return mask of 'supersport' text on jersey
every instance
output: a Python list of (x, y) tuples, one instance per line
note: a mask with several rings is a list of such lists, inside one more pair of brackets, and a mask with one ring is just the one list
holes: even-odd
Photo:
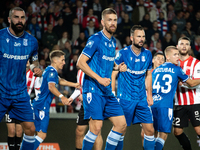
[(6, 98), (21, 98), (26, 97), (28, 96), (26, 82), (26, 64), (28, 59), (32, 56), (32, 60), (34, 61), (38, 59), (38, 55), (37, 57), (38, 51), (38, 43), (36, 39), (32, 36), (29, 33), (25, 32), (19, 37), (17, 37), (10, 33), (9, 28), (5, 28), (5, 29), (0, 30), (0, 81), (0, 96)]
[[(115, 54), (116, 42), (115, 38), (113, 37), (110, 39), (106, 37), (102, 31), (100, 31), (89, 38), (87, 43), (82, 53), (83, 54), (92, 59), (89, 59), (87, 63), (92, 70), (93, 71), (101, 77), (104, 78), (111, 78), (112, 70), (113, 70)], [(89, 92), (93, 93), (97, 93), (101, 95), (108, 95), (106, 96), (112, 95), (111, 84), (110, 85), (105, 87), (97, 82), (97, 81), (87, 75), (85, 75), (83, 86), (83, 93), (87, 93)]]

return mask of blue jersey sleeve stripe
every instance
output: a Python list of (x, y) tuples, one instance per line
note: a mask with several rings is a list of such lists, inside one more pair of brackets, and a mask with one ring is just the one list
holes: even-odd
[(81, 53), (87, 56), (87, 57), (91, 58), (91, 56), (84, 52)]
[(55, 83), (56, 85), (56, 82), (52, 81), (47, 82), (50, 83)]
[(182, 81), (184, 82), (186, 81), (190, 78), (188, 76), (185, 80)]

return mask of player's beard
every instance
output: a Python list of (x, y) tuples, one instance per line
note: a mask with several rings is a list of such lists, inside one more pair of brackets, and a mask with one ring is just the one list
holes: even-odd
[(111, 30), (109, 27), (105, 26), (105, 30), (109, 33), (111, 34), (115, 33), (116, 29), (116, 28), (115, 26), (115, 30)]
[[(14, 24), (11, 20), (11, 27), (15, 33), (16, 35), (24, 31), (25, 27), (26, 26), (21, 23), (18, 23)], [(22, 27), (21, 28), (17, 27), (17, 25), (21, 25)]]
[(188, 50), (184, 52), (183, 53), (180, 49), (179, 53), (183, 56), (184, 56), (188, 55), (189, 50)]
[(134, 40), (133, 44), (135, 47), (139, 49), (143, 47), (144, 43), (143, 41), (143, 43), (140, 47), (139, 42), (137, 45)]

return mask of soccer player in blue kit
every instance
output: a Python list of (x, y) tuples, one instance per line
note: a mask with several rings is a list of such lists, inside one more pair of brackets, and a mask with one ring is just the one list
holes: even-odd
[(158, 131), (158, 136), (156, 140), (155, 146), (155, 150), (162, 150), (168, 134), (169, 133), (171, 132), (173, 117), (173, 100), (177, 87), (179, 80), (179, 79), (186, 83), (191, 87), (200, 84), (200, 79), (198, 80), (191, 80), (183, 71), (178, 65), (179, 57), (179, 53), (178, 49), (174, 46), (168, 46), (165, 50), (166, 62), (155, 69), (152, 74), (153, 82), (153, 96), (154, 104), (151, 106), (154, 120), (154, 125), (155, 131)]
[(42, 75), (41, 87), (38, 95), (37, 96), (33, 101), (33, 105), (35, 114), (35, 125), (37, 133), (37, 135), (35, 138), (35, 143), (34, 150), (36, 150), (46, 137), (49, 121), (49, 111), (52, 100), (54, 96), (54, 95), (60, 98), (61, 98), (62, 103), (65, 105), (70, 105), (73, 100), (70, 101), (60, 93), (56, 87), (58, 87), (58, 85), (69, 86), (77, 88), (81, 88), (79, 83), (73, 83), (65, 80), (61, 78), (59, 78), (57, 70), (62, 70), (65, 63), (65, 54), (63, 51), (59, 50), (55, 50), (51, 52), (49, 58), (50, 56), (51, 65), (46, 68)]
[[(153, 123), (151, 109), (149, 106), (153, 105), (152, 91), (152, 76), (151, 72), (152, 66), (152, 56), (151, 52), (143, 47), (145, 40), (145, 33), (143, 28), (139, 25), (134, 25), (131, 29), (130, 38), (133, 44), (124, 48), (118, 52), (115, 58), (115, 63), (118, 65), (123, 62), (127, 65), (127, 71), (125, 72), (114, 73), (112, 76), (112, 89), (115, 90), (115, 80), (118, 73), (118, 80), (117, 97), (123, 109), (126, 118), (127, 126), (134, 124), (141, 123), (144, 131), (144, 141), (143, 146), (145, 150), (154, 150), (155, 141)], [(146, 82), (146, 87), (145, 85)], [(147, 95), (146, 93), (147, 90)]]
[(30, 96), (28, 95), (26, 83), (26, 66), (28, 59), (32, 59), (33, 63), (31, 69), (35, 74), (37, 76), (42, 76), (42, 71), (38, 67), (38, 43), (36, 39), (28, 33), (24, 31), (26, 19), (25, 21), (25, 14), (24, 10), (18, 7), (10, 9), (9, 14), (8, 21), (11, 25), (7, 28), (0, 30), (0, 119), (1, 121), (7, 110), (9, 111), (10, 118), (13, 118), (20, 121), (24, 131), (24, 135), (21, 147), (21, 150), (28, 150), (26, 149), (32, 150), (34, 146), (35, 137), (34, 136), (35, 128), (33, 120), (33, 111), (31, 107), (30, 100)]
[[(115, 10), (108, 8), (102, 12), (102, 18), (101, 22), (103, 26), (103, 30), (93, 35), (89, 38), (85, 47), (83, 51), (78, 60), (77, 65), (85, 74), (83, 85), (83, 97), (84, 115), (84, 119), (90, 119), (89, 124), (89, 130), (85, 136), (83, 142), (82, 150), (91, 150), (96, 139), (101, 129), (104, 119), (107, 118), (113, 123), (113, 127), (109, 134), (107, 138), (106, 145), (106, 150), (116, 150), (114, 149), (123, 150), (123, 134), (126, 128), (126, 122), (123, 111), (117, 100), (112, 93), (111, 86), (111, 76), (114, 64), (116, 41), (112, 35), (116, 31), (117, 23), (117, 16)], [(126, 71), (126, 66), (123, 62), (116, 67), (121, 71)]]

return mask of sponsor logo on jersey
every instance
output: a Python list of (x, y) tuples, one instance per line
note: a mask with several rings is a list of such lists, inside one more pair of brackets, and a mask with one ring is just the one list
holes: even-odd
[(29, 55), (12, 55), (4, 53), (3, 57), (9, 59), (20, 60), (24, 60), (29, 58)]
[(105, 46), (107, 46), (107, 42), (105, 42)]
[(114, 61), (115, 57), (110, 57), (103, 55), (102, 59), (103, 59), (110, 61)]
[(95, 41), (89, 40), (86, 45), (86, 47), (91, 48), (93, 46), (94, 42)]
[(8, 44), (10, 39), (9, 40), (8, 37), (6, 40)]
[(131, 56), (130, 58), (131, 62), (133, 58)]
[(28, 46), (28, 39), (23, 39), (23, 44), (24, 46)]
[(142, 74), (146, 72), (146, 69), (145, 69), (141, 71), (130, 70), (128, 67), (127, 72), (128, 72), (132, 74)]
[[(175, 73), (174, 70), (174, 68), (157, 68), (154, 73), (161, 72), (168, 72)], [(183, 71), (183, 76), (185, 74)], [(182, 70), (182, 69), (181, 68), (181, 70)]]
[(135, 62), (140, 62), (140, 59), (137, 59), (136, 57)]
[(159, 101), (163, 99), (162, 98), (159, 94), (157, 94), (153, 96), (153, 100), (155, 101)]
[(21, 45), (21, 43), (19, 43), (15, 42), (14, 45), (16, 47), (20, 47)]

